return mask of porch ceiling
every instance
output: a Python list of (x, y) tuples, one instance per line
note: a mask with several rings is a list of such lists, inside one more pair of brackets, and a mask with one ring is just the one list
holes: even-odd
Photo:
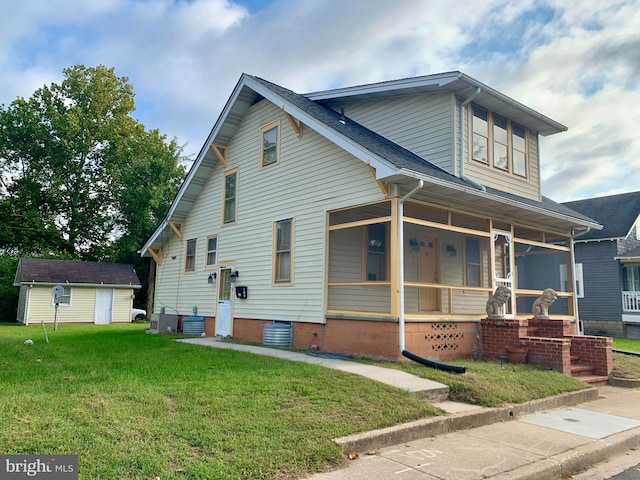
[[(436, 183), (430, 178), (423, 178), (419, 175), (412, 175), (417, 179), (421, 179), (425, 182), (422, 192), (418, 193), (414, 198), (418, 200), (425, 199), (428, 195), (428, 201), (436, 203), (444, 207), (462, 210), (469, 213), (478, 214), (496, 219), (549, 230), (557, 232), (567, 232), (573, 229), (582, 229), (589, 228), (598, 229), (603, 228), (598, 223), (544, 197), (539, 201), (535, 201), (489, 188), (484, 192), (472, 186), (464, 186)], [(404, 186), (408, 189), (415, 187), (416, 179), (397, 177), (395, 182)]]

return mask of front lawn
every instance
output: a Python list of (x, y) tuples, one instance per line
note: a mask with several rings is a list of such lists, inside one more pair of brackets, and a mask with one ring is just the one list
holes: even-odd
[[(350, 374), (313, 365), (229, 350), (190, 345), (172, 341), (172, 337), (146, 334), (141, 324), (107, 325), (60, 325), (56, 332), (48, 325), (49, 345), (45, 341), (41, 326), (0, 325), (0, 449), (3, 454), (78, 454), (80, 479), (215, 479), (295, 479), (343, 462), (342, 451), (331, 439), (356, 432), (370, 430), (437, 414), (436, 408), (406, 392)], [(33, 345), (25, 345), (25, 339), (33, 339)]]

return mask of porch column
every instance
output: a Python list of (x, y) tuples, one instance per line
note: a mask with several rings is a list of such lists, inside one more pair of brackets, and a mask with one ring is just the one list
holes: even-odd
[(391, 315), (399, 320), (400, 314), (400, 305), (399, 294), (400, 288), (399, 263), (401, 260), (399, 254), (399, 246), (398, 241), (400, 224), (398, 216), (398, 205), (399, 199), (395, 197), (391, 199), (391, 214), (390, 237), (389, 247), (390, 253), (390, 274), (389, 278), (390, 282), (391, 304)]

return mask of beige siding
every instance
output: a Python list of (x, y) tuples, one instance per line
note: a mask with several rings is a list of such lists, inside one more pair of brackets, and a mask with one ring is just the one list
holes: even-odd
[(123, 323), (131, 321), (131, 312), (133, 304), (133, 289), (114, 288), (113, 302), (112, 321), (114, 323)]
[[(163, 260), (157, 271), (155, 308), (158, 312), (163, 305), (167, 313), (191, 314), (195, 305), (199, 315), (215, 315), (217, 285), (206, 282), (211, 270), (204, 270), (206, 235), (218, 234), (218, 262), (234, 262), (241, 276), (236, 284), (248, 286), (248, 300), (234, 300), (234, 317), (274, 320), (300, 320), (316, 322), (324, 322), (326, 215), (327, 210), (383, 199), (383, 195), (368, 167), (304, 125), (301, 138), (297, 137), (280, 108), (263, 100), (250, 109), (228, 149), (227, 168), (217, 167), (184, 223), (182, 242), (173, 235), (163, 249)], [(273, 222), (294, 217), (294, 261), (292, 286), (271, 286)], [(261, 127), (278, 119), (281, 120), (281, 144), (279, 164), (260, 169), (259, 131)], [(237, 221), (234, 225), (221, 226), (222, 172), (238, 167), (238, 190)], [(182, 274), (184, 239), (197, 238), (196, 273)]]
[[(83, 287), (71, 286), (71, 302), (70, 306), (62, 305), (58, 307), (58, 323), (72, 323), (76, 322), (89, 323), (94, 323), (95, 313), (96, 287)], [(43, 322), (47, 323), (53, 323), (55, 318), (55, 310), (52, 299), (50, 286), (36, 286), (28, 289), (28, 324)], [(114, 290), (112, 316), (113, 323), (130, 321), (133, 289), (117, 288)]]
[[(454, 142), (454, 134), (456, 127), (454, 123), (455, 100), (452, 95), (444, 93), (439, 94), (415, 95), (380, 100), (349, 103), (344, 106), (346, 116), (374, 131), (435, 164), (453, 174)], [(339, 111), (340, 106), (335, 107)]]

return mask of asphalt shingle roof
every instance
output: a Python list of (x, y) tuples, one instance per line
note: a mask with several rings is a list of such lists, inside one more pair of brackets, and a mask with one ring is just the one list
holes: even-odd
[(90, 262), (29, 258), (20, 258), (18, 269), (16, 274), (15, 283), (69, 284), (122, 285), (140, 286), (140, 282), (132, 265), (97, 262)]
[(593, 230), (579, 237), (580, 240), (584, 240), (593, 239), (593, 240), (614, 238), (622, 238), (626, 236), (640, 214), (640, 191), (621, 194), (567, 202), (562, 203), (567, 207), (583, 214), (597, 221), (605, 227), (599, 231)]
[[(385, 137), (348, 118), (344, 118), (344, 123), (340, 122), (342, 115), (334, 110), (283, 87), (258, 77), (251, 77), (278, 95), (285, 99), (334, 130), (344, 135), (373, 153), (380, 156), (399, 168), (410, 170), (446, 181), (452, 184), (476, 187), (462, 178), (451, 174), (425, 159), (393, 142)], [(556, 213), (591, 222), (594, 218), (579, 211), (575, 211), (568, 206), (556, 202), (544, 196), (540, 202), (488, 187), (487, 191), (508, 201), (516, 201)]]

